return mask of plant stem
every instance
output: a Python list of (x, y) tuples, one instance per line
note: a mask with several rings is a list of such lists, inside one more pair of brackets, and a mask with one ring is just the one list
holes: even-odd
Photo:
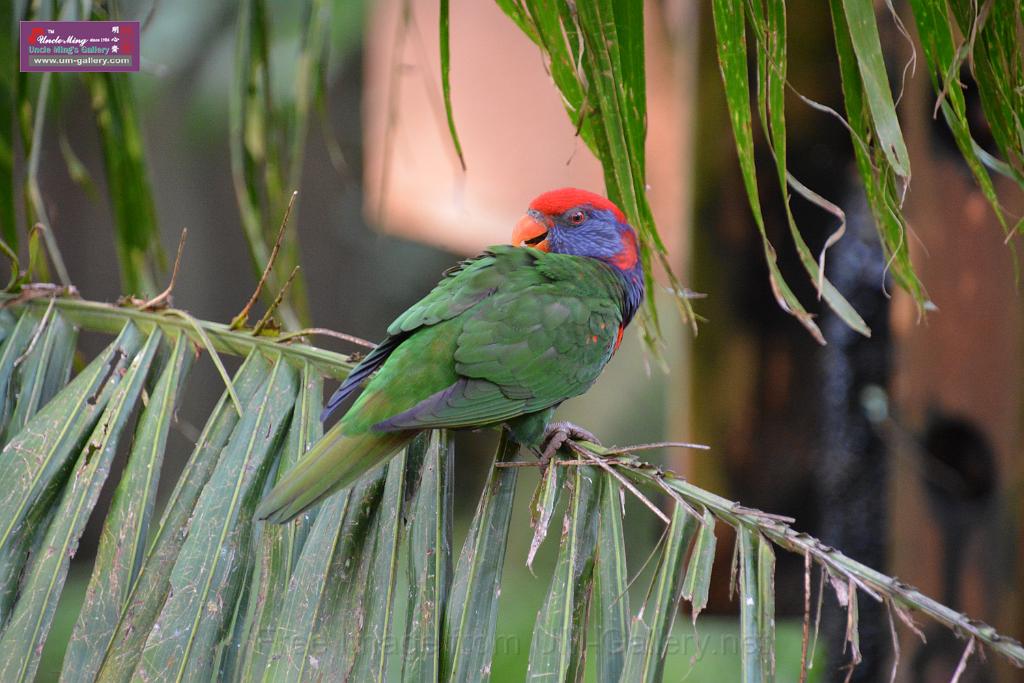
[[(898, 608), (910, 608), (925, 614), (954, 631), (958, 636), (972, 636), (1019, 667), (1024, 667), (1024, 646), (1016, 640), (1000, 634), (991, 626), (948, 607), (896, 578), (882, 573), (851, 558), (810, 535), (796, 530), (775, 516), (742, 505), (696, 486), (670, 472), (631, 457), (613, 457), (605, 461), (619, 468), (639, 483), (659, 489), (663, 489), (659, 481), (675, 490), (687, 502), (705, 507), (720, 519), (734, 527), (744, 526), (756, 530), (777, 545), (791, 552), (809, 556), (833, 575), (852, 582), (874, 599), (888, 601)], [(604, 449), (587, 443), (587, 447), (600, 457)]]
[[(158, 311), (144, 311), (134, 307), (120, 306), (65, 297), (53, 298), (55, 308), (70, 321), (88, 330), (116, 334), (128, 320), (133, 322), (145, 333), (157, 326), (165, 330), (185, 333), (197, 345), (202, 346), (203, 342), (191, 323), (173, 309)], [(195, 320), (196, 324), (204, 331), (217, 351), (231, 355), (242, 356), (257, 348), (273, 354), (279, 353), (296, 360), (307, 360), (324, 375), (338, 379), (344, 378), (355, 364), (348, 356), (302, 344), (291, 343), (269, 335), (253, 336), (249, 331), (233, 331), (225, 324)], [(44, 309), (49, 305), (51, 297), (39, 298), (21, 302), (16, 295), (0, 294), (0, 308), (13, 305), (35, 306)]]

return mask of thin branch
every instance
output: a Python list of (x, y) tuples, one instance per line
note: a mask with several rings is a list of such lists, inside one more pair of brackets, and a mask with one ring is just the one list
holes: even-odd
[(660, 518), (666, 525), (670, 523), (670, 519), (652, 502), (645, 496), (630, 482), (618, 472), (613, 469), (604, 459), (595, 455), (589, 450), (581, 446), (572, 440), (566, 442), (571, 449), (581, 454), (590, 459), (608, 472), (615, 478), (628, 490), (640, 500)]
[(29, 283), (22, 286), (17, 294), (5, 292), (0, 296), (0, 310), (6, 309), (33, 301), (37, 299), (65, 297), (78, 298), (79, 294), (75, 287), (58, 285), (50, 283)]
[(144, 310), (152, 311), (169, 307), (171, 303), (171, 295), (173, 291), (179, 271), (182, 256), (184, 247), (187, 237), (187, 228), (183, 228), (180, 237), (177, 251), (172, 272), (169, 283), (166, 289), (155, 297), (143, 303), (140, 307)]
[(661, 448), (685, 448), (703, 450), (710, 450), (710, 446), (704, 444), (676, 441), (662, 441), (622, 447), (615, 447), (604, 452), (605, 456), (617, 455)]
[(275, 243), (263, 272), (252, 295), (240, 313), (231, 322), (230, 329), (235, 330), (240, 329), (246, 325), (250, 311), (258, 299), (271, 273), (283, 241), (288, 221), (298, 193), (297, 189), (292, 194), (286, 207)]
[(665, 483), (663, 475), (657, 479), (662, 490), (674, 499), (677, 505), (681, 506), (699, 522), (703, 523), (703, 516), (677, 492)]
[(195, 344), (204, 345), (209, 341), (218, 352), (243, 357), (256, 349), (272, 354), (282, 354), (296, 361), (307, 361), (326, 377), (344, 379), (355, 365), (352, 359), (347, 355), (302, 344), (280, 344), (274, 337), (262, 336), (253, 337), (248, 331), (231, 330), (226, 324), (197, 320), (179, 309), (168, 309), (161, 311), (143, 311), (134, 307), (122, 307), (100, 302), (79, 299), (77, 290), (53, 285), (24, 285), (22, 291), (16, 295), (0, 293), (0, 310), (20, 305), (37, 306), (42, 311), (48, 303), (39, 300), (57, 295), (53, 304), (71, 322), (91, 331), (117, 335), (127, 321), (134, 322), (145, 334), (158, 327), (168, 332), (184, 332)]
[(307, 338), (315, 335), (331, 337), (345, 341), (371, 349), (375, 348), (376, 344), (356, 336), (324, 328), (315, 327), (311, 328), (307, 328), (279, 336), (274, 340), (278, 343), (285, 343), (297, 338)]
[(548, 465), (569, 467), (578, 466), (590, 466), (594, 461), (582, 459), (552, 459), (549, 463), (545, 463), (538, 461), (522, 461), (500, 462), (494, 464), (494, 467), (501, 468), (530, 468), (545, 469)]
[(273, 314), (280, 305), (293, 280), (300, 270), (300, 266), (296, 265), (280, 290), (277, 296), (253, 329), (252, 336), (258, 336), (269, 323), (272, 319)]
[(963, 653), (956, 669), (951, 679), (951, 683), (958, 683), (962, 675), (966, 669), (967, 663), (976, 646), (976, 641), (974, 637), (971, 637)]
[(735, 502), (734, 507), (734, 511), (746, 515), (754, 516), (765, 519), (790, 524), (795, 522), (795, 518), (784, 515), (766, 512), (758, 509), (745, 506)]
[(605, 451), (599, 447), (587, 445), (604, 465), (627, 473), (633, 481), (661, 489), (656, 479), (659, 475), (689, 502), (709, 509), (715, 516), (735, 527), (742, 525), (756, 530), (780, 547), (795, 553), (809, 554), (815, 562), (844, 581), (852, 584), (876, 600), (889, 599), (898, 607), (915, 609), (953, 630), (975, 638), (1019, 666), (1024, 667), (1024, 646), (1015, 640), (999, 633), (989, 625), (972, 619), (938, 602), (899, 580), (881, 573), (847, 556), (810, 535), (794, 530), (789, 524), (771, 515), (752, 510), (694, 485), (653, 465), (633, 458), (621, 457), (600, 458)]
[(888, 620), (890, 628), (891, 637), (893, 648), (893, 660), (890, 678), (890, 683), (895, 683), (897, 674), (899, 661), (901, 657), (901, 648), (898, 634), (893, 616), (892, 602), (887, 600), (886, 603)]

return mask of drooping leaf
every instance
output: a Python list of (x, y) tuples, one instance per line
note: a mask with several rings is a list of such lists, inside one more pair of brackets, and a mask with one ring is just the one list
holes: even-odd
[(715, 516), (708, 510), (704, 510), (703, 521), (697, 536), (688, 566), (683, 586), (683, 597), (691, 602), (692, 616), (694, 623), (700, 613), (707, 604), (716, 544), (715, 525)]
[[(332, 3), (325, 0), (313, 0), (308, 3), (300, 36), (296, 73), (290, 82), (294, 84), (294, 93), (275, 91), (271, 57), (273, 21), (266, 0), (246, 0), (239, 5), (235, 40), (234, 77), (229, 100), (229, 143), (235, 194), (255, 276), (260, 277), (268, 265), (283, 218), (287, 212), (292, 195), (299, 187), (309, 115), (314, 101), (318, 76), (324, 64)], [(304, 276), (294, 269), (299, 263), (298, 235), (293, 222), (285, 227), (278, 252), (261, 293), (268, 304), (274, 300), (292, 273), (292, 284), (277, 305), (276, 312), (287, 329), (298, 329), (308, 323), (309, 315)]]
[(411, 466), (421, 459), (420, 479), (409, 505), (409, 517), (405, 537), (409, 592), (402, 660), (402, 681), (440, 680), (442, 619), (451, 583), (453, 498), (452, 473), (453, 460), (452, 444), (446, 431), (432, 431), (429, 436), (421, 435), (409, 446), (409, 461)]
[(344, 610), (352, 601), (352, 594), (365, 590), (366, 576), (359, 577), (354, 559), (369, 551), (375, 513), (382, 495), (387, 471), (388, 467), (376, 469), (353, 486), (325, 500), (321, 505), (294, 569), (272, 644), (269, 664), (261, 681), (301, 681), (323, 677), (328, 646), (336, 646), (343, 629), (343, 619), (348, 613)]
[(594, 557), (598, 531), (597, 511), (603, 482), (592, 467), (575, 467), (569, 477), (572, 488), (564, 517), (561, 547), (546, 599), (537, 616), (532, 638), (527, 677), (529, 681), (573, 681), (582, 679), (587, 625), (593, 577)]
[[(122, 606), (117, 628), (105, 649), (97, 680), (110, 682), (130, 680), (140, 657), (148, 636), (168, 596), (172, 570), (190, 530), (197, 501), (223, 454), (223, 450), (240, 419), (229, 395), (226, 391), (214, 408), (172, 493), (155, 534), (147, 547), (144, 561), (126, 602)], [(234, 390), (249, 412), (256, 409), (257, 391), (262, 387), (271, 367), (259, 352), (249, 354), (233, 379)]]
[(162, 337), (160, 332), (154, 331), (125, 369), (124, 375), (112, 391), (103, 413), (77, 458), (39, 552), (32, 555), (26, 567), (22, 586), (11, 617), (0, 638), (0, 680), (15, 682), (34, 680), (45, 641), (53, 621), (71, 559), (77, 550), (78, 542), (110, 468), (120, 437), (143, 387)]
[(865, 194), (875, 222), (886, 261), (887, 269), (904, 289), (913, 297), (920, 310), (924, 310), (927, 304), (926, 295), (911, 263), (906, 226), (901, 207), (901, 192), (897, 175), (877, 143), (879, 139), (874, 130), (872, 116), (844, 8), (843, 0), (829, 0), (834, 36), (846, 111), (858, 173), (864, 185)]
[[(258, 673), (267, 670), (275, 630), (280, 624), (282, 606), (288, 594), (292, 573), (315, 518), (315, 509), (284, 525), (257, 522), (257, 533), (260, 538), (259, 553), (250, 587), (251, 594), (245, 612), (246, 623), (239, 628), (244, 642), (239, 642), (236, 651), (240, 664), (232, 678), (245, 681), (258, 679)], [(302, 363), (301, 388), (277, 471), (278, 478), (298, 462), (321, 435), (323, 431), (319, 416), (322, 399), (322, 380), (309, 363)], [(277, 480), (267, 482), (271, 487)], [(222, 671), (222, 676), (229, 677), (227, 672)]]
[(516, 482), (516, 468), (502, 468), (495, 465), (513, 460), (519, 448), (506, 430), (502, 430), (495, 458), (466, 540), (461, 551), (444, 619), (442, 634), (442, 681), (479, 681), (488, 679), (495, 640), (498, 598)]
[(733, 134), (739, 159), (739, 163), (749, 204), (762, 239), (762, 244), (769, 271), (769, 283), (779, 306), (796, 317), (820, 344), (825, 342), (817, 325), (789, 287), (778, 267), (775, 249), (768, 238), (757, 187), (747, 69), (747, 48), (743, 0), (714, 0), (712, 4), (719, 64), (723, 81)]
[(606, 472), (602, 475), (605, 480), (602, 487), (599, 511), (599, 535), (596, 577), (597, 587), (594, 598), (595, 634), (597, 653), (597, 675), (599, 683), (611, 683), (619, 681), (623, 669), (628, 638), (630, 613), (628, 589), (628, 573), (623, 529), (621, 489), (611, 474)]
[[(812, 282), (830, 307), (850, 328), (866, 336), (870, 336), (870, 330), (863, 319), (820, 269), (819, 261), (813, 256), (796, 223), (789, 201), (789, 188), (805, 189), (802, 184), (791, 179), (787, 166), (787, 139), (784, 107), (787, 78), (786, 33), (786, 9), (783, 0), (770, 0), (766, 6), (757, 2), (749, 3), (757, 45), (756, 55), (758, 76), (757, 99), (762, 128), (771, 146), (776, 165), (778, 183), (782, 194), (786, 217), (798, 256)], [(805, 198), (826, 209), (827, 203), (810, 190), (801, 193)]]
[(116, 628), (124, 605), (142, 565), (166, 444), (178, 397), (191, 360), (190, 343), (185, 335), (179, 334), (174, 340), (173, 348), (136, 429), (133, 445), (105, 521), (84, 602), (65, 654), (61, 680), (65, 682), (93, 680)]
[(891, 92), (882, 52), (874, 6), (871, 0), (841, 0), (849, 29), (849, 33), (863, 85), (867, 103), (882, 150), (890, 167), (905, 180), (910, 178), (910, 163)]
[(133, 90), (135, 81), (113, 73), (94, 73), (87, 78), (103, 154), (110, 201), (113, 208), (116, 244), (120, 266), (122, 290), (129, 294), (145, 297), (155, 296), (158, 290), (154, 266), (165, 258), (159, 240), (157, 220)]
[(976, 151), (977, 146), (971, 135), (963, 89), (955, 77), (967, 55), (967, 50), (954, 48), (954, 38), (946, 0), (913, 0), (911, 4), (923, 52), (927, 61), (933, 89), (940, 94), (940, 106), (945, 120), (962, 155), (994, 213), (1006, 232), (1009, 228), (991, 178)]
[(466, 168), (465, 160), (455, 123), (451, 98), (450, 75), (450, 42), (449, 37), (450, 15), (449, 0), (440, 0), (439, 38), (442, 91), (449, 132), (456, 154), (464, 172)]
[(971, 41), (965, 45), (970, 55), (968, 62), (977, 84), (977, 90), (984, 114), (995, 143), (1010, 168), (1016, 171), (1010, 175), (1020, 187), (1024, 187), (1024, 90), (1024, 64), (1018, 28), (1023, 20), (1020, 4), (1011, 0), (999, 0), (978, 4), (962, 0), (951, 0), (948, 4), (961, 34)]
[(696, 531), (697, 523), (691, 513), (679, 504), (675, 504), (664, 547), (661, 551), (658, 569), (646, 601), (638, 615), (633, 617), (630, 632), (622, 680), (635, 681), (661, 681), (668, 641), (681, 598), (686, 551)]
[(170, 590), (145, 644), (135, 675), (144, 679), (182, 680), (186, 677), (211, 678), (223, 629), (231, 620), (243, 576), (252, 560), (252, 516), (263, 490), (264, 479), (287, 426), (295, 400), (297, 385), (295, 372), (285, 359), (277, 357), (250, 409), (242, 415), (195, 507), (193, 519), (170, 576)]
[[(606, 0), (584, 3), (570, 3), (563, 0), (498, 0), (497, 4), (549, 58), (549, 71), (562, 96), (569, 116), (584, 141), (602, 164), (608, 196), (622, 208), (640, 236), (640, 257), (643, 263), (648, 297), (642, 318), (645, 338), (652, 346), (661, 333), (653, 297), (657, 289), (653, 276), (655, 260), (666, 270), (673, 291), (681, 291), (654, 222), (646, 194), (645, 144), (647, 119), (644, 59), (644, 3)], [(676, 303), (685, 321), (694, 321), (691, 303), (684, 297), (676, 297)]]
[[(654, 281), (654, 260), (658, 260), (667, 275), (673, 292), (680, 291), (663, 242), (656, 228), (646, 193), (645, 145), (647, 122), (644, 59), (644, 3), (600, 1), (576, 5), (582, 55), (587, 85), (585, 99), (595, 110), (595, 139), (604, 134), (605, 144), (597, 143), (597, 153), (605, 172), (605, 182), (610, 198), (621, 206), (640, 235), (640, 257), (643, 262), (648, 300), (642, 320), (648, 340), (657, 339), (660, 334), (659, 319), (653, 297), (657, 288)], [(675, 301), (685, 321), (694, 321), (694, 316), (689, 299), (676, 297)]]
[[(282, 176), (275, 144), (268, 145), (268, 118), (274, 114), (260, 103), (269, 101), (270, 66), (268, 62), (268, 30), (265, 3), (261, 0), (245, 0), (239, 4), (238, 23), (235, 44), (235, 75), (231, 92), (229, 116), (231, 161), (236, 199), (239, 205), (242, 226), (253, 262), (254, 272), (258, 277), (268, 262), (271, 250), (265, 231), (265, 216), (262, 209), (264, 202), (260, 176), (264, 174), (279, 197), (284, 191)], [(276, 278), (270, 284), (275, 286)]]
[(123, 377), (122, 373), (134, 356), (141, 342), (141, 336), (134, 325), (127, 324), (115, 341), (38, 413), (0, 450), (0, 559), (19, 545), (18, 539), (31, 532), (35, 522), (60, 490), (81, 444), (100, 416)]

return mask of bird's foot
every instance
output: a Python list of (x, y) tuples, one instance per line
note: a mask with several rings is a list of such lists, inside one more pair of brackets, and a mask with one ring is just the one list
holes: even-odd
[(590, 432), (572, 423), (563, 421), (551, 423), (546, 427), (541, 447), (539, 451), (540, 468), (545, 469), (554, 455), (568, 440), (585, 441), (600, 445), (598, 438)]

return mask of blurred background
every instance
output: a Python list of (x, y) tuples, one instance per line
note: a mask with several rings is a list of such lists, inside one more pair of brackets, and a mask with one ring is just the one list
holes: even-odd
[[(914, 263), (937, 309), (920, 318), (910, 298), (892, 286), (853, 164), (849, 135), (840, 122), (789, 95), (789, 170), (847, 211), (847, 234), (829, 253), (829, 276), (872, 326), (870, 340), (854, 334), (817, 302), (787, 241), (785, 214), (777, 193), (763, 193), (769, 231), (799, 297), (813, 307), (829, 344), (823, 348), (775, 304), (768, 283), (762, 247), (744, 195), (718, 71), (709, 9), (703, 2), (647, 1), (648, 191), (655, 218), (684, 285), (707, 296), (693, 303), (704, 320), (696, 337), (665, 302), (663, 364), (632, 334), (591, 393), (566, 405), (561, 415), (593, 430), (609, 445), (680, 439), (709, 444), (710, 452), (650, 452), (698, 484), (744, 504), (796, 518), (794, 526), (1020, 639), (1024, 634), (1023, 468), (1019, 452), (1022, 412), (1021, 310), (1016, 259), (944, 126), (933, 118), (934, 95), (924, 73), (907, 79), (900, 107), (915, 175), (906, 202)], [(530, 199), (545, 190), (570, 184), (602, 191), (602, 168), (575, 134), (538, 50), (492, 2), (451, 1), (451, 98), (466, 168), (453, 148), (442, 100), (436, 0), (331, 2), (323, 56), (311, 82), (298, 78), (307, 49), (305, 4), (269, 1), (251, 78), (274, 97), (265, 126), (297, 141), (275, 181), (261, 180), (264, 202), (245, 203), (231, 143), (267, 133), (233, 108), (239, 65), (238, 5), (187, 0), (174, 3), (118, 2), (119, 18), (143, 20), (142, 71), (130, 78), (160, 241), (172, 257), (182, 228), (190, 230), (173, 301), (199, 318), (227, 322), (241, 309), (258, 280), (246, 235), (246, 206), (265, 217), (247, 225), (275, 232), (289, 193), (299, 191), (288, 240), (303, 271), (294, 314), (305, 323), (376, 340), (393, 317), (424, 294), (456, 259), (505, 240)], [(126, 293), (116, 265), (113, 204), (104, 180), (104, 152), (92, 108), (98, 89), (79, 78), (55, 78), (39, 149), (39, 181), (48, 217), (73, 282), (85, 298), (111, 301)], [(534, 617), (546, 593), (555, 544), (544, 546), (532, 574), (524, 565), (530, 535), (526, 505), (537, 477), (531, 472), (519, 487), (520, 504), (509, 549), (493, 680), (523, 679)], [(736, 606), (728, 594), (731, 540), (722, 524), (711, 604), (694, 629), (687, 618), (676, 621), (680, 657), (670, 657), (669, 680), (708, 681), (739, 680)], [(789, 78), (799, 93), (838, 110), (842, 101), (828, 8), (823, 2), (789, 2)], [(803, 604), (803, 558), (779, 554), (779, 680), (796, 680)], [(54, 677), (86, 583), (104, 506), (102, 501), (74, 562), (39, 678)], [(902, 626), (900, 681), (948, 681), (964, 645), (935, 630), (924, 645)], [(862, 661), (852, 680), (885, 680), (891, 666), (890, 616), (866, 597), (860, 603)], [(491, 456), (493, 433), (459, 434), (457, 511), (465, 529)], [(221, 387), (212, 368), (202, 364), (169, 451), (178, 466)], [(817, 680), (843, 680), (845, 617), (826, 595), (824, 630), (813, 674)], [(658, 521), (640, 506), (629, 507), (631, 568), (639, 572), (659, 533)], [(795, 198), (792, 207), (815, 255), (837, 226), (833, 217)], [(913, 49), (891, 22), (880, 21), (892, 80), (898, 81)], [(997, 661), (981, 667), (974, 659), (961, 681), (1021, 680)], [(308, 126), (289, 119), (304, 88), (313, 88)], [(1019, 194), (1007, 193), (1010, 214), (1024, 211)]]

